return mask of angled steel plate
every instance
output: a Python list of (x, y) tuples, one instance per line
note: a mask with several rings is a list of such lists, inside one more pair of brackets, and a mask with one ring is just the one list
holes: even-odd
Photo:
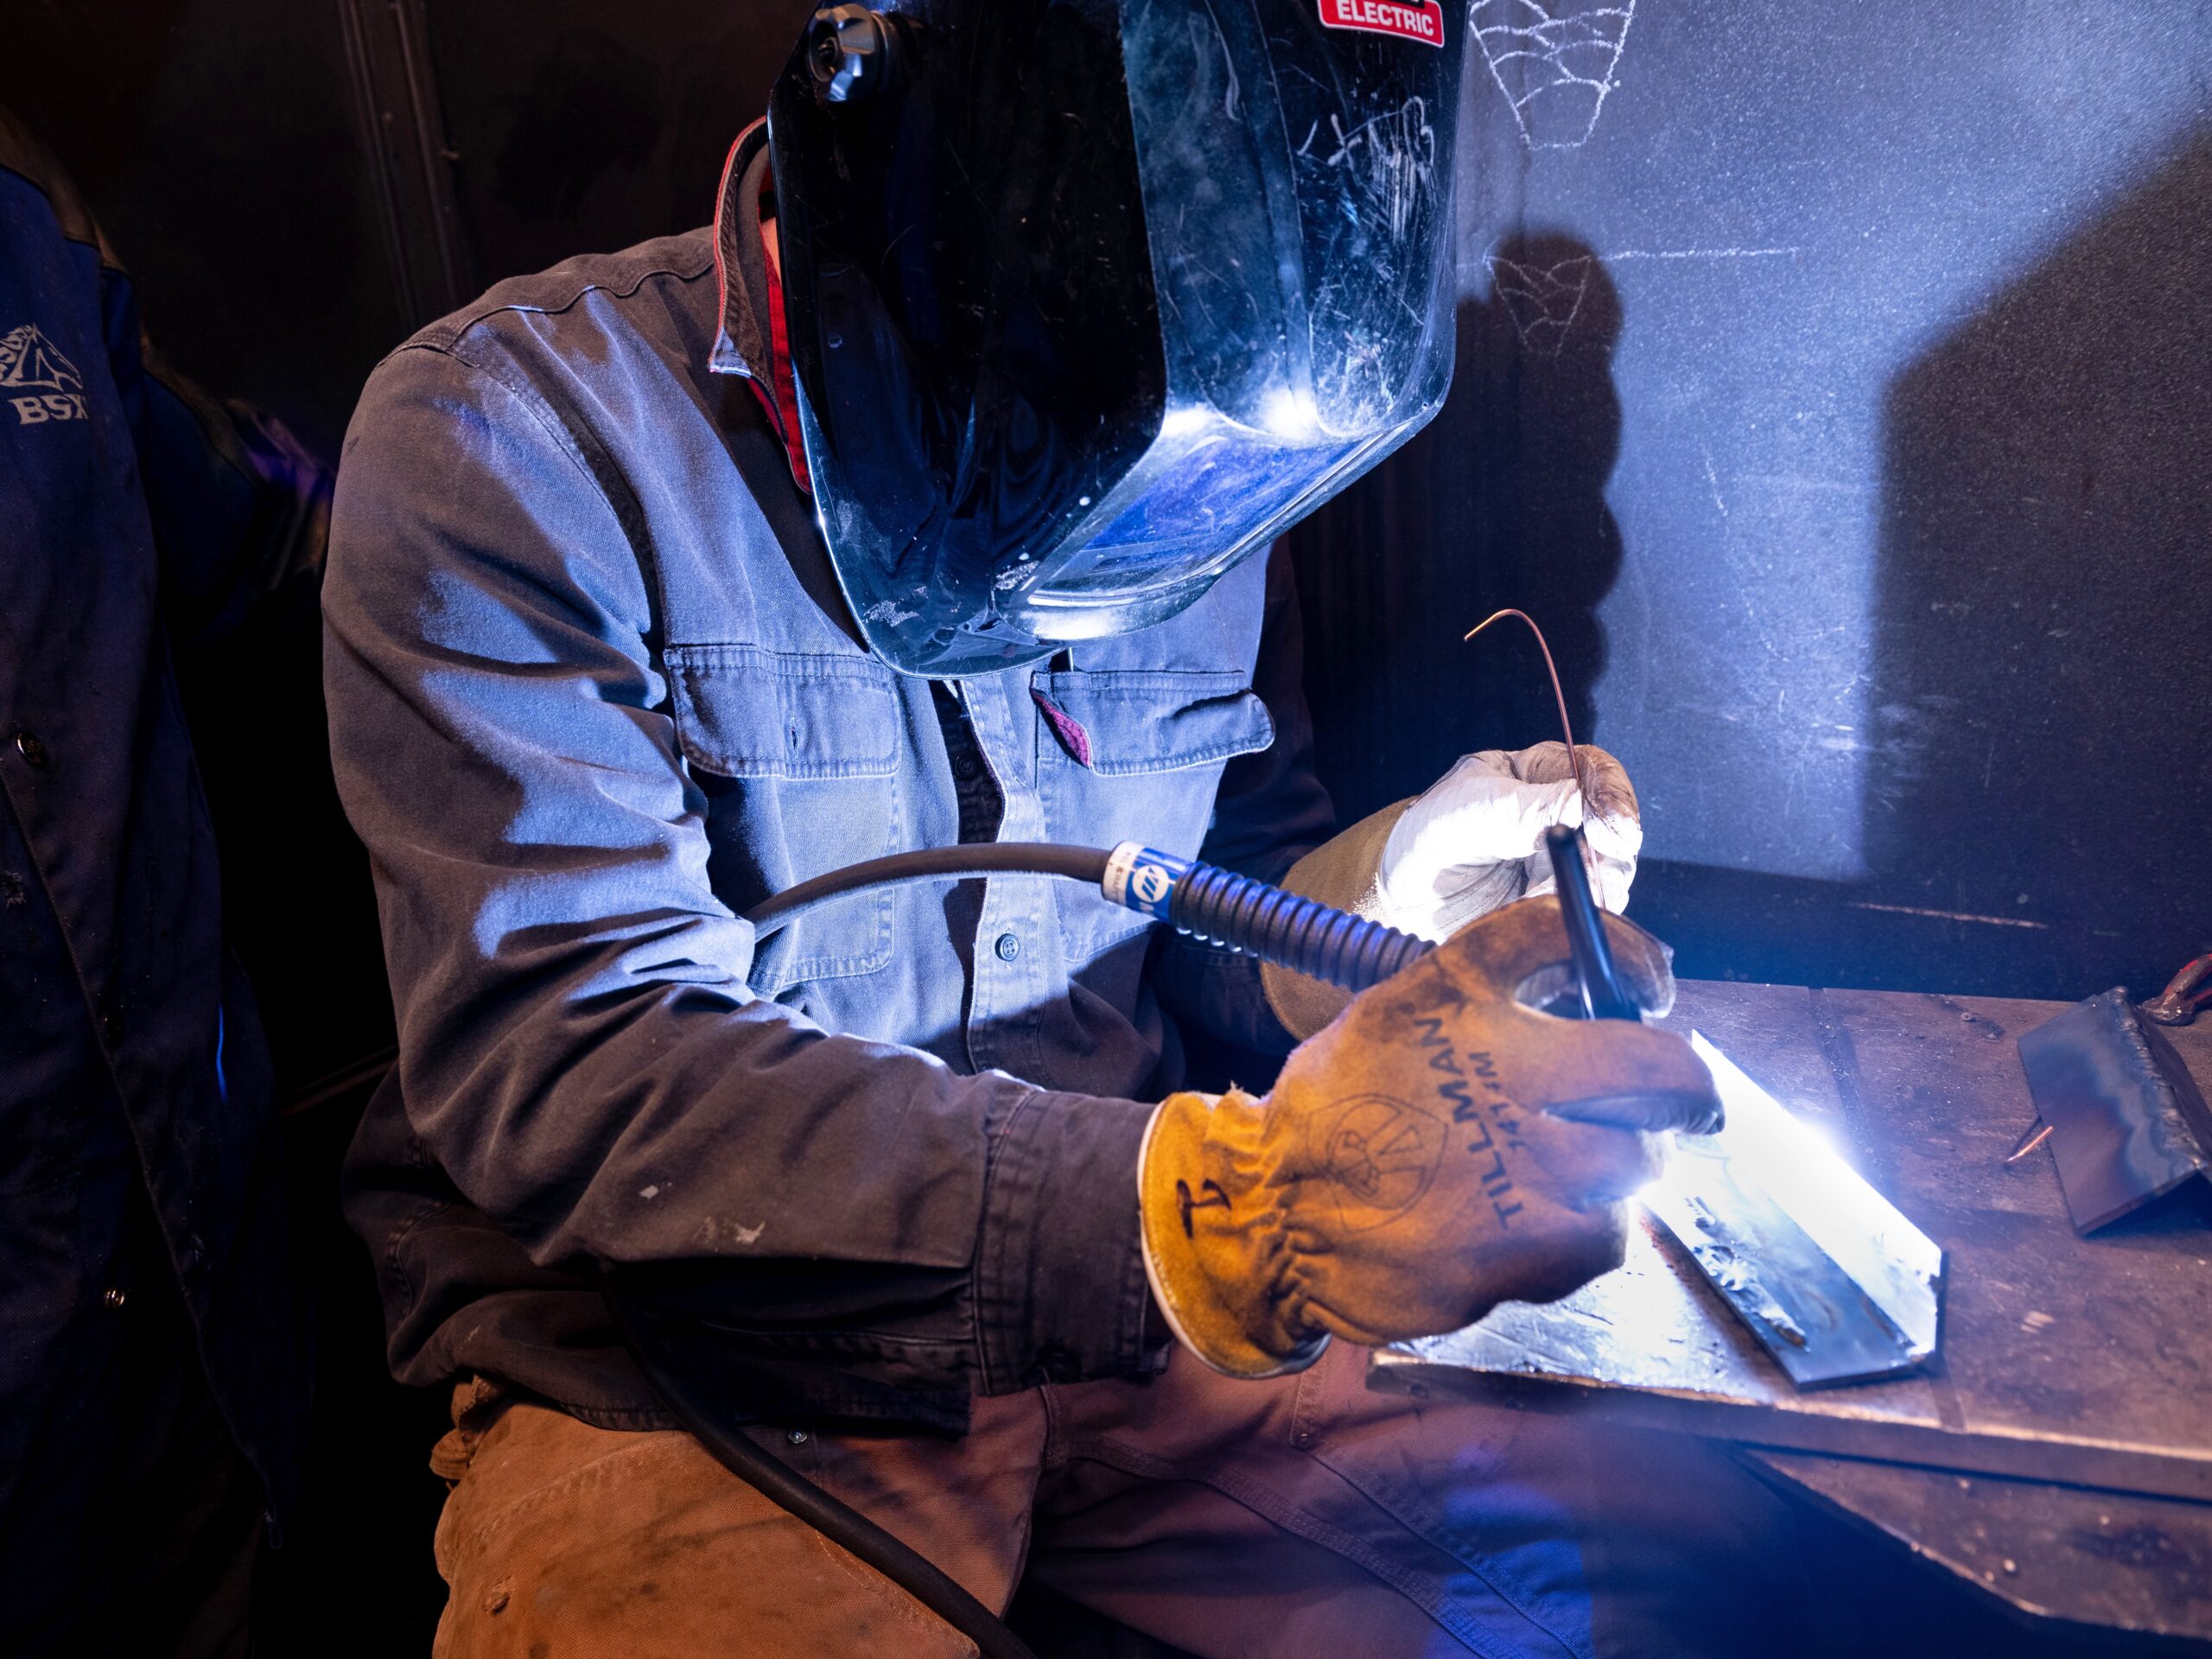
[(1707, 1280), (1798, 1387), (1815, 1387), (1880, 1376), (1913, 1369), (1935, 1352), (1939, 1338), (1942, 1253), (1809, 1127), (1797, 1120), (1698, 1033), (1691, 1043), (1712, 1072), (1727, 1114), (1724, 1128), (1708, 1136), (1678, 1136), (1664, 1174), (1641, 1195), (1644, 1205), (1696, 1262)]
[(2017, 1039), (2021, 1060), (2042, 1121), (2052, 1130), (2051, 1146), (2065, 1199), (2077, 1231), (2085, 1235), (2120, 1218), (2212, 1166), (2212, 1115), (2183, 1062), (2158, 1028), (2140, 1020), (2124, 988), (2115, 988), (2066, 1009)]

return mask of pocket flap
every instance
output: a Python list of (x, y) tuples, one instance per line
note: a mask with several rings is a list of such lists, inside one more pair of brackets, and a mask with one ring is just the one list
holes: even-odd
[(719, 776), (820, 779), (890, 776), (895, 770), (899, 724), (898, 700), (888, 670), (866, 658), (779, 653), (747, 646), (714, 645), (671, 647), (666, 654), (677, 736), (688, 760)]
[(1237, 671), (1076, 671), (1034, 675), (1032, 686), (1040, 700), (1050, 704), (1046, 721), (1070, 756), (1103, 777), (1163, 772), (1196, 766), (1265, 748), (1273, 741), (1274, 729), (1267, 708)]

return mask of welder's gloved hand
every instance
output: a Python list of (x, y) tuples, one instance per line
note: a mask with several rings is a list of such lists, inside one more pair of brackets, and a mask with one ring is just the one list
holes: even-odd
[[(1141, 1156), (1139, 1182), (1146, 1262), (1157, 1303), (1183, 1343), (1218, 1371), (1252, 1378), (1298, 1370), (1315, 1358), (1332, 1333), (1368, 1344), (1462, 1328), (1502, 1300), (1554, 1300), (1620, 1262), (1625, 1243), (1625, 1199), (1657, 1173), (1659, 1129), (1715, 1128), (1720, 1111), (1709, 1074), (1681, 1037), (1630, 1021), (1563, 1020), (1533, 1007), (1570, 983), (1569, 945), (1555, 899), (1533, 899), (1481, 918), (1430, 955), (1356, 999), (1338, 1020), (1294, 1053), (1268, 1096), (1175, 1095), (1157, 1109)], [(1603, 918), (1624, 982), (1642, 1007), (1663, 1014), (1674, 995), (1664, 947), (1631, 924)]]
[(1593, 746), (1579, 746), (1590, 790), (1586, 803), (1565, 744), (1549, 741), (1516, 752), (1488, 750), (1466, 756), (1399, 815), (1380, 852), (1373, 916), (1402, 931), (1438, 941), (1473, 918), (1521, 897), (1551, 892), (1554, 883), (1541, 836), (1554, 824), (1580, 826), (1593, 857), (1593, 894), (1603, 909), (1624, 909), (1643, 838), (1635, 791), (1618, 760)]
[[(1618, 912), (1625, 906), (1643, 837), (1634, 790), (1618, 760), (1593, 746), (1580, 746), (1595, 810), (1586, 814), (1566, 745), (1548, 742), (1516, 752), (1486, 751), (1466, 756), (1424, 794), (1382, 810), (1338, 834), (1294, 864), (1281, 884), (1292, 892), (1431, 939), (1441, 939), (1475, 918), (1524, 896), (1549, 893), (1554, 884), (1541, 833), (1554, 823), (1582, 826), (1593, 857), (1592, 890), (1601, 907)], [(1338, 1015), (1349, 999), (1344, 991), (1274, 964), (1262, 964), (1261, 974), (1268, 1002), (1291, 1035), (1308, 1038)]]

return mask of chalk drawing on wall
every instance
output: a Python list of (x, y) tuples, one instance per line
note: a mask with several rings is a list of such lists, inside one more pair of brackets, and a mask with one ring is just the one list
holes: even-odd
[(1524, 348), (1533, 354), (1557, 357), (1587, 293), (1592, 256), (1580, 254), (1545, 267), (1526, 264), (1496, 255), (1487, 255), (1484, 261), (1491, 274), (1494, 294), (1501, 302)]
[(1494, 79), (1509, 100), (1524, 140), (1532, 149), (1579, 148), (1592, 136), (1606, 98), (1618, 84), (1616, 76), (1637, 0), (1600, 5), (1579, 4), (1571, 0), (1472, 0), (1471, 20)]
[(1802, 245), (1782, 246), (1623, 250), (1606, 253), (1576, 255), (1548, 265), (1536, 265), (1491, 253), (1482, 256), (1491, 277), (1494, 298), (1502, 302), (1525, 349), (1535, 354), (1558, 356), (1587, 294), (1592, 264), (1608, 267), (1631, 261), (1720, 262), (1794, 258), (1808, 251)]

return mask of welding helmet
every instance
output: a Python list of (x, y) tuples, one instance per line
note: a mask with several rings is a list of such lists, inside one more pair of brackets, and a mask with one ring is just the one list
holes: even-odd
[(817, 11), (772, 94), (769, 129), (786, 324), (805, 454), (823, 534), (846, 595), (869, 646), (896, 670), (944, 678), (990, 671), (1046, 657), (1067, 642), (1135, 631), (1179, 613), (1230, 568), (1375, 465), (1434, 415), (1448, 386), (1453, 355), (1453, 134), (1465, 23), (1433, 0), (897, 0)]

